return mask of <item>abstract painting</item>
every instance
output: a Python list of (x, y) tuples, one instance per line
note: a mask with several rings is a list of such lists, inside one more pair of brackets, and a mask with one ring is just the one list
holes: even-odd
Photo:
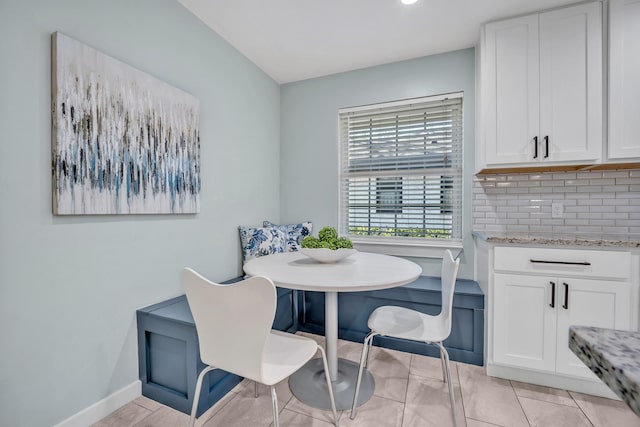
[(53, 213), (59, 215), (112, 214), (182, 214), (199, 212), (201, 183), (200, 176), (199, 101), (191, 95), (60, 33), (54, 33), (52, 37), (52, 140)]

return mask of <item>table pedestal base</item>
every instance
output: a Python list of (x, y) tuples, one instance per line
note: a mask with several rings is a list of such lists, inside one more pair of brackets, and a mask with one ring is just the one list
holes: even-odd
[[(301, 401), (313, 407), (325, 410), (331, 410), (331, 406), (324, 373), (322, 359), (318, 358), (309, 361), (299, 370), (290, 377), (289, 384), (292, 394)], [(349, 360), (343, 359), (338, 359), (338, 371), (337, 380), (332, 382), (335, 401), (337, 411), (351, 409), (355, 390), (359, 365)], [(375, 387), (374, 377), (364, 368), (357, 406), (361, 405), (366, 402), (372, 397)]]

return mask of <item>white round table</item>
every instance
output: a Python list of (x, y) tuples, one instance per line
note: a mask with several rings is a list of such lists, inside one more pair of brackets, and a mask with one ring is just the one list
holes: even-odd
[[(333, 384), (337, 410), (350, 409), (354, 393), (358, 364), (344, 359), (337, 359), (338, 323), (338, 292), (366, 291), (389, 288), (403, 285), (411, 282), (418, 278), (422, 271), (420, 266), (406, 259), (379, 254), (360, 252), (338, 262), (325, 264), (315, 261), (299, 252), (290, 252), (254, 258), (244, 265), (244, 272), (251, 276), (267, 276), (278, 286), (298, 290), (325, 292), (325, 328), (326, 350), (330, 374)], [(321, 359), (314, 359), (290, 377), (290, 386), (293, 394), (300, 400), (312, 406), (329, 410), (330, 405), (324, 379)], [(367, 372), (363, 377), (357, 405), (364, 403), (372, 396), (375, 386), (372, 376)]]

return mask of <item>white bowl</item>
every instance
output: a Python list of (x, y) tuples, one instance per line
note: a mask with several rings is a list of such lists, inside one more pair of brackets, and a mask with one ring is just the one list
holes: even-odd
[(300, 252), (305, 255), (312, 259), (321, 263), (334, 263), (346, 258), (352, 255), (358, 251), (354, 249), (342, 248), (335, 250), (324, 248), (301, 248)]

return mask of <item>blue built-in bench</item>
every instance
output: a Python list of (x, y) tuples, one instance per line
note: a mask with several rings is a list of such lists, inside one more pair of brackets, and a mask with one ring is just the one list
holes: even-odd
[[(185, 296), (184, 295), (137, 310), (139, 366), (139, 377), (142, 383), (142, 391), (143, 395), (187, 414), (191, 412), (197, 376), (205, 366), (200, 359), (198, 339), (192, 315)], [(197, 413), (198, 417), (240, 382), (242, 378), (220, 370), (214, 370), (207, 374), (204, 380)], [(295, 308), (292, 290), (277, 288), (278, 304), (273, 328), (294, 333), (297, 328), (297, 318), (294, 314)], [(222, 283), (229, 284), (242, 280), (242, 276)]]
[[(362, 342), (369, 331), (367, 324), (368, 317), (376, 308), (385, 305), (398, 305), (434, 315), (440, 313), (441, 301), (441, 282), (439, 277), (420, 276), (416, 281), (401, 287), (373, 291), (345, 293), (338, 293), (338, 316), (339, 338), (358, 342)], [(484, 295), (477, 282), (471, 280), (457, 279), (453, 302), (452, 327), (451, 335), (444, 343), (452, 360), (483, 366), (484, 322)], [(299, 293), (299, 319), (298, 330), (324, 335), (324, 293), (306, 291)], [(439, 357), (439, 351), (436, 346), (387, 337), (374, 337), (374, 345), (428, 356)]]
[[(197, 376), (205, 366), (200, 359), (197, 335), (193, 319), (184, 295), (141, 309), (137, 311), (139, 362), (139, 372), (143, 395), (185, 413), (190, 414)], [(440, 311), (441, 297), (439, 278), (422, 276), (412, 283), (401, 287), (367, 292), (339, 293), (339, 337), (361, 343), (368, 332), (367, 319), (373, 310), (382, 305), (398, 305), (422, 311), (429, 314), (436, 314)], [(457, 279), (454, 301), (452, 334), (445, 344), (452, 360), (483, 365), (484, 297), (477, 283), (471, 280)], [(315, 292), (296, 292), (286, 289), (278, 288), (278, 304), (273, 328), (293, 332), (299, 330), (324, 335), (324, 294)], [(242, 378), (223, 371), (215, 370), (205, 376), (197, 412), (198, 417), (240, 382)], [(375, 345), (431, 356), (439, 357), (437, 347), (385, 337), (375, 337)], [(239, 277), (222, 283), (234, 283), (243, 279)]]

